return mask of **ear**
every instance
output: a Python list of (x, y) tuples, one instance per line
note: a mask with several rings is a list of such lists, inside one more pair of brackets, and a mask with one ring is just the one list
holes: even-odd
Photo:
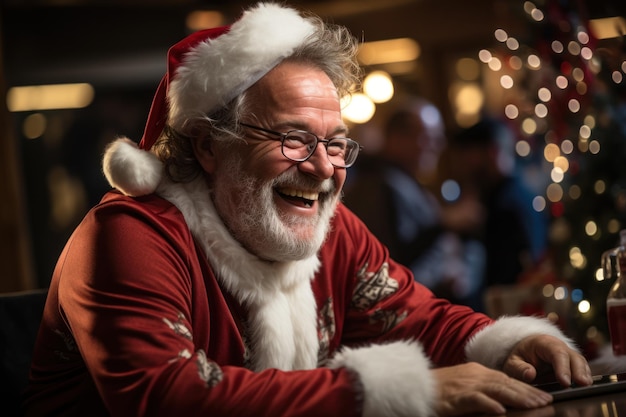
[(210, 174), (214, 172), (216, 167), (216, 158), (213, 147), (213, 140), (209, 137), (199, 137), (191, 140), (191, 142), (194, 154), (199, 163), (202, 167), (204, 171)]

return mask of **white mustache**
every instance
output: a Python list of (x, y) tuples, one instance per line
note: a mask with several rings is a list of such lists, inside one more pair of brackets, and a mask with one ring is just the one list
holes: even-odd
[(299, 190), (304, 193), (313, 194), (322, 194), (327, 193), (334, 194), (336, 190), (336, 185), (333, 179), (329, 178), (320, 182), (296, 172), (285, 172), (272, 181), (272, 186), (277, 188)]

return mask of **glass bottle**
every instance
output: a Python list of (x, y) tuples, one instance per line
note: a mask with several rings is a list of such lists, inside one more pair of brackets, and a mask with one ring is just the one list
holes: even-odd
[(620, 245), (613, 249), (606, 251), (602, 256), (602, 261), (605, 278), (616, 278), (607, 296), (607, 313), (609, 329), (613, 352), (616, 356), (621, 355), (626, 355), (626, 229), (620, 231)]

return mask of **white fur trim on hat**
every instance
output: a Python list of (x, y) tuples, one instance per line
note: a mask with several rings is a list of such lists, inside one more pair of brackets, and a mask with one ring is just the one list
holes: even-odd
[(154, 192), (161, 180), (163, 170), (161, 161), (151, 152), (139, 149), (137, 145), (127, 138), (119, 138), (108, 145), (105, 151), (103, 159), (103, 171), (110, 185), (126, 195), (131, 196), (137, 196), (146, 195)]
[(190, 50), (174, 75), (168, 89), (169, 111), (169, 124), (176, 129), (181, 129), (189, 117), (206, 115), (223, 106), (255, 83), (288, 56), (309, 36), (313, 33), (314, 27), (295, 10), (274, 4), (261, 3), (245, 12), (241, 19), (234, 23), (228, 32), (214, 39), (207, 39)]
[(420, 343), (413, 341), (399, 341), (390, 343), (373, 345), (354, 349), (345, 348), (332, 359), (330, 363), (331, 368), (346, 367), (357, 374), (363, 386), (363, 417), (383, 417), (417, 416), (424, 417), (434, 415), (434, 406), (436, 391), (436, 382), (430, 371), (430, 363), (424, 353)]
[(517, 343), (526, 337), (539, 334), (546, 334), (560, 339), (566, 343), (570, 348), (577, 350), (572, 340), (565, 336), (559, 328), (548, 320), (544, 318), (525, 316), (500, 317), (496, 322), (484, 328), (476, 334), (468, 343), (465, 348), (466, 357), (470, 361), (475, 361), (493, 369), (501, 369), (505, 360)]

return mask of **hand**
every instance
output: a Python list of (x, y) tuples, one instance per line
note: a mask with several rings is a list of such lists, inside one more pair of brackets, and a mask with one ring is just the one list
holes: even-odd
[(547, 335), (533, 335), (519, 341), (503, 364), (503, 371), (507, 374), (522, 381), (531, 382), (535, 380), (537, 376), (547, 371), (551, 371), (558, 381), (565, 387), (569, 387), (573, 382), (579, 385), (589, 385), (593, 383), (591, 371), (585, 358), (577, 352), (571, 349), (561, 340), (555, 337)]
[(507, 406), (525, 409), (541, 407), (549, 404), (552, 400), (552, 396), (547, 393), (516, 379), (509, 377), (505, 373), (487, 368), (477, 363), (469, 363), (450, 367), (434, 369), (433, 374), (438, 382), (439, 394), (435, 411), (439, 417), (456, 416), (475, 413), (504, 414)]

